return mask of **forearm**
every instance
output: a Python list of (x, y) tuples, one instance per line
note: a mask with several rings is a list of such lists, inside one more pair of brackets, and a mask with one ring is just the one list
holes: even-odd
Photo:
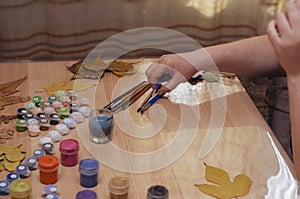
[(289, 93), (290, 113), (291, 122), (292, 142), (293, 152), (294, 166), (298, 180), (300, 180), (300, 122), (298, 121), (300, 117), (300, 85), (300, 76), (293, 76), (289, 77), (288, 75), (288, 87)]
[[(266, 36), (258, 36), (260, 37), (255, 37), (225, 44), (208, 47), (204, 48), (209, 55), (217, 66), (219, 71), (230, 72), (235, 73), (239, 75), (250, 76), (277, 76), (284, 75), (284, 71), (280, 66), (274, 50), (271, 44)], [(201, 58), (193, 61), (193, 64), (197, 65), (197, 67), (205, 70), (209, 70), (214, 67), (212, 67), (212, 63), (208, 61), (201, 62)], [(203, 57), (203, 48), (193, 52), (195, 58), (197, 55), (201, 55), (197, 57)]]

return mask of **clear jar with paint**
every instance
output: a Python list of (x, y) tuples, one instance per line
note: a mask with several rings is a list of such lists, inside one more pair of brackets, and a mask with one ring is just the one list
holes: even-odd
[(30, 157), (28, 159), (27, 157), (24, 161), (24, 164), (28, 166), (29, 170), (33, 170), (37, 169), (38, 166), (38, 162), (36, 157)]
[(78, 158), (79, 144), (77, 140), (73, 139), (67, 139), (60, 142), (60, 144), (59, 149), (61, 153), (61, 164), (65, 166), (72, 167), (70, 166), (75, 166), (78, 162)]
[(6, 177), (7, 181), (11, 183), (11, 182), (20, 178), (18, 173), (12, 172), (10, 173), (8, 173)]
[(44, 184), (53, 184), (57, 182), (58, 178), (58, 165), (59, 167), (58, 159), (56, 156), (50, 155), (44, 155), (46, 156), (42, 156), (38, 161), (38, 164), (40, 172), (40, 182)]
[(94, 191), (90, 190), (81, 190), (83, 191), (79, 191), (76, 195), (76, 199), (98, 199), (97, 195)]
[(123, 176), (116, 176), (112, 178), (111, 178), (109, 182), (108, 188), (109, 188), (110, 195), (110, 199), (127, 199), (128, 197), (129, 186), (129, 182), (128, 178), (127, 178)]
[(16, 124), (16, 129), (18, 132), (22, 132), (26, 131), (27, 127), (27, 124), (25, 120), (23, 119), (17, 119)]
[(56, 113), (52, 113), (52, 115), (51, 113), (49, 117), (50, 121), (50, 124), (53, 125), (57, 125), (58, 124), (60, 119), (58, 114)]
[(8, 195), (9, 193), (9, 184), (11, 184), (7, 181), (5, 181), (1, 180), (0, 183), (0, 195)]
[(148, 188), (147, 193), (147, 199), (168, 199), (169, 195), (168, 189), (165, 187), (161, 185), (155, 185)]
[(22, 178), (26, 178), (30, 175), (30, 171), (27, 165), (18, 165), (15, 170), (16, 170), (16, 173), (18, 173), (21, 179)]
[(98, 179), (99, 165), (98, 161), (93, 159), (82, 159), (79, 164), (80, 182), (81, 186), (89, 188), (91, 187), (95, 187), (98, 183)]
[(19, 179), (10, 183), (9, 190), (10, 196), (11, 194), (11, 199), (31, 199), (31, 185), (29, 180), (25, 179)]

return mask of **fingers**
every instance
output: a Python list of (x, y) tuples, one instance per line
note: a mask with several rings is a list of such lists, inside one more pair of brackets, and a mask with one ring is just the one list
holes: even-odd
[(292, 30), (293, 29), (299, 27), (300, 23), (299, 18), (300, 20), (300, 1), (298, 0), (293, 2), (291, 1), (286, 4), (286, 13), (287, 19)]
[(271, 43), (274, 47), (278, 45), (279, 42), (280, 44), (280, 38), (279, 33), (278, 33), (276, 24), (275, 20), (273, 20), (269, 22), (267, 29), (267, 34), (269, 39)]

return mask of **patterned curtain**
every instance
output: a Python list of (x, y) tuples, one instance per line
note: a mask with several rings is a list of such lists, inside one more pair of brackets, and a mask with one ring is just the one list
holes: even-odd
[(23, 60), (44, 60), (77, 59), (85, 57), (89, 51), (102, 41), (111, 36), (129, 29), (141, 27), (163, 27), (179, 31), (190, 36), (199, 42), (203, 46), (228, 42), (248, 37), (264, 34), (267, 23), (281, 8), (284, 4), (284, 0), (162, 0), (158, 1), (152, 0), (0, 0), (0, 61)]

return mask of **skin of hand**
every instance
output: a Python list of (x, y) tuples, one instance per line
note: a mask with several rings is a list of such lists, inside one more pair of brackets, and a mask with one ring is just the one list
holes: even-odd
[(148, 78), (148, 81), (152, 84), (153, 88), (157, 82), (166, 82), (166, 84), (163, 84), (161, 88), (158, 90), (158, 94), (161, 95), (172, 90), (179, 84), (183, 82), (188, 80), (191, 77), (197, 72), (197, 69), (180, 54), (167, 54), (169, 55), (164, 55), (160, 57), (157, 61), (151, 64), (146, 71), (146, 74)]
[(273, 46), (278, 57), (279, 61), (286, 72), (288, 85), (289, 95), (290, 113), (291, 123), (292, 143), (293, 153), (294, 167), (296, 172), (296, 176), (298, 181), (300, 180), (300, 124), (298, 120), (300, 117), (300, 62), (299, 53), (300, 55), (300, 0), (297, 0), (292, 2), (288, 2), (286, 5), (286, 9), (285, 13), (280, 13), (275, 20), (270, 22), (267, 29), (268, 37), (270, 41)]

